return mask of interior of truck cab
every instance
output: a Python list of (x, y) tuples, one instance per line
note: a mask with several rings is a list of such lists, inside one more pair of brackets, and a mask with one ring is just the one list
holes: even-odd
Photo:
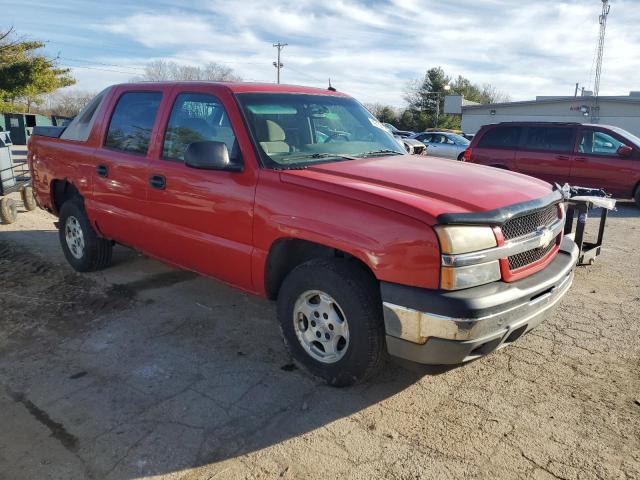
[(404, 154), (404, 148), (368, 111), (353, 99), (328, 95), (288, 94), (252, 94), (237, 94), (250, 130), (261, 152), (261, 159), (264, 165), (278, 168), (323, 162), (347, 160), (371, 154)]

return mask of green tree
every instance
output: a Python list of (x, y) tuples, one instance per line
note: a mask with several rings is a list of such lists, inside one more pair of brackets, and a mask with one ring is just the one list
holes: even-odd
[(59, 68), (54, 61), (37, 52), (44, 46), (44, 42), (18, 39), (12, 27), (0, 33), (0, 108), (7, 109), (25, 109), (28, 113), (34, 104), (41, 104), (44, 95), (51, 93), (60, 88), (75, 84), (75, 80), (71, 77), (69, 69)]
[(391, 106), (378, 103), (369, 103), (364, 105), (379, 121), (392, 124), (395, 126), (398, 121), (398, 115), (395, 108)]
[(428, 128), (459, 129), (461, 120), (460, 115), (450, 115), (444, 114), (444, 96), (452, 94), (461, 94), (467, 100), (483, 104), (500, 102), (509, 100), (507, 96), (488, 84), (480, 87), (463, 76), (459, 76), (454, 80), (446, 74), (440, 66), (428, 70), (422, 80), (414, 80), (409, 83), (406, 90), (405, 99), (408, 105), (406, 112), (401, 115), (402, 123), (407, 122), (402, 127), (420, 132)]

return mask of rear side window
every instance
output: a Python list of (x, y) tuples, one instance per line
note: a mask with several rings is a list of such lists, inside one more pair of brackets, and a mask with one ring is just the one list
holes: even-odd
[(517, 148), (522, 129), (522, 127), (516, 126), (503, 126), (493, 128), (486, 132), (485, 134), (478, 143), (477, 147), (496, 148)]
[(131, 92), (121, 95), (115, 108), (109, 126), (105, 146), (112, 149), (139, 155), (146, 155), (149, 145), (153, 127), (162, 96), (161, 92)]
[(530, 150), (537, 150), (559, 152), (572, 152), (574, 144), (574, 129), (570, 128), (554, 127), (528, 127), (523, 147)]
[(108, 89), (100, 93), (89, 102), (81, 112), (72, 119), (60, 137), (61, 139), (77, 141), (86, 141), (90, 134), (97, 115), (97, 113), (108, 91)]

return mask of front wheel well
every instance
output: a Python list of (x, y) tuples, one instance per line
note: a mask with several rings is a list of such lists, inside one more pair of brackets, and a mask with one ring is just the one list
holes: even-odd
[(65, 179), (63, 180), (54, 180), (51, 185), (51, 192), (53, 204), (56, 212), (60, 212), (62, 205), (68, 200), (72, 198), (80, 195), (79, 191), (72, 183)]
[(269, 252), (265, 266), (265, 288), (268, 298), (273, 300), (277, 298), (281, 286), (284, 280), (291, 271), (298, 266), (310, 260), (320, 258), (344, 258), (353, 263), (354, 267), (363, 269), (375, 279), (375, 276), (368, 266), (358, 258), (344, 251), (313, 242), (299, 239), (288, 238), (276, 241), (272, 246)]

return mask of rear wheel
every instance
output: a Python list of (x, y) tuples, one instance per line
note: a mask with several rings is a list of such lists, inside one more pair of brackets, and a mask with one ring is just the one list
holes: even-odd
[(464, 159), (464, 152), (463, 152), (459, 154), (457, 158), (458, 161), (463, 161)]
[(60, 209), (59, 222), (59, 238), (64, 253), (67, 260), (76, 271), (85, 272), (98, 270), (107, 267), (111, 260), (113, 244), (109, 240), (99, 237), (93, 228), (85, 212), (81, 199), (76, 197), (65, 202)]
[(298, 266), (286, 278), (278, 295), (278, 315), (285, 341), (293, 357), (309, 371), (334, 386), (347, 386), (367, 378), (376, 372), (382, 364), (384, 345), (384, 332), (379, 287), (376, 280), (358, 264), (342, 259), (315, 259)]
[(637, 207), (640, 208), (640, 185), (637, 186), (634, 196), (634, 199)]
[(15, 201), (11, 198), (7, 197), (3, 197), (0, 201), (0, 218), (4, 224), (10, 224), (16, 221), (17, 217), (17, 206)]

